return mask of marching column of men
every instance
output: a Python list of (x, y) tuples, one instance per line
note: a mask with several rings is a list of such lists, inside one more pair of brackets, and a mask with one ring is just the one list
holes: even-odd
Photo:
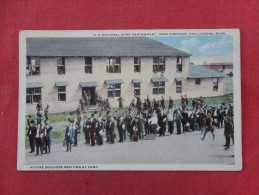
[[(224, 145), (226, 150), (230, 148), (230, 138), (234, 142), (233, 106), (230, 104), (222, 104), (216, 107), (205, 105), (203, 97), (191, 99), (191, 105), (189, 105), (189, 101), (186, 95), (181, 98), (181, 106), (175, 109), (173, 99), (169, 96), (167, 112), (165, 108), (165, 101), (162, 95), (161, 100), (154, 99), (150, 101), (149, 96), (142, 102), (140, 97), (137, 97), (136, 104), (134, 98), (128, 108), (123, 107), (123, 97), (118, 98), (120, 115), (119, 117), (116, 110), (113, 114), (107, 99), (106, 104), (107, 118), (103, 118), (101, 114), (96, 111), (89, 117), (83, 115), (85, 106), (81, 104), (84, 97), (80, 100), (80, 104), (76, 111), (76, 117), (72, 119), (72, 114), (68, 114), (68, 124), (65, 130), (65, 139), (66, 151), (71, 151), (71, 146), (78, 146), (78, 138), (81, 128), (81, 120), (85, 143), (93, 147), (96, 145), (103, 145), (103, 137), (105, 137), (107, 143), (114, 144), (116, 137), (116, 127), (118, 132), (118, 142), (123, 143), (127, 138), (133, 142), (137, 142), (149, 134), (164, 136), (167, 131), (170, 135), (175, 133), (179, 135), (191, 131), (200, 130), (203, 135), (202, 140), (204, 140), (208, 132), (212, 132), (213, 140), (215, 137), (214, 132), (216, 128), (224, 128), (224, 134), (226, 141)], [(43, 149), (46, 153), (50, 153), (51, 140), (50, 131), (54, 128), (48, 124), (48, 113), (49, 105), (44, 109), (45, 118), (44, 125), (42, 125), (42, 104), (40, 100), (36, 107), (37, 124), (29, 117), (27, 121), (28, 125), (28, 131), (31, 153), (35, 152), (35, 143), (36, 145), (36, 155), (43, 154)], [(174, 131), (176, 125), (176, 133)]]

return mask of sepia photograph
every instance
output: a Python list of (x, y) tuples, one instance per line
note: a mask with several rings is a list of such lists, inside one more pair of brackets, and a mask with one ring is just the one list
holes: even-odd
[(237, 29), (192, 29), (188, 30), (99, 30), (77, 31), (21, 31), (19, 39), (19, 117), (18, 140), (17, 169), (31, 171), (60, 170), (146, 170), (150, 171), (163, 170), (167, 171), (174, 170), (241, 171), (242, 167), (240, 71), (240, 35)]

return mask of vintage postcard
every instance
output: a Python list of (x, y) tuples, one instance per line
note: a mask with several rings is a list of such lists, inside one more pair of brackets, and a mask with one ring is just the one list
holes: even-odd
[(241, 123), (240, 38), (239, 29), (191, 29), (189, 30), (100, 30), (78, 31), (21, 31), (19, 39), (19, 117), (17, 169), (34, 171), (55, 170), (193, 170), (226, 171), (242, 171)]

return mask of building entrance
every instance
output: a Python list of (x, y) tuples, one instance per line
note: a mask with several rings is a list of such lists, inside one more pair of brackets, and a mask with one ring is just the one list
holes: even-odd
[(85, 95), (88, 97), (86, 98), (87, 100), (86, 104), (89, 105), (96, 105), (97, 101), (96, 92), (96, 87), (83, 87), (82, 90), (82, 94), (83, 98)]

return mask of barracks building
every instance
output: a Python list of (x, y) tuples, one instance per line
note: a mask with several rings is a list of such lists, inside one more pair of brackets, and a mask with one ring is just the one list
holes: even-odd
[[(27, 38), (26, 43), (26, 53), (27, 57), (26, 70), (26, 114), (35, 114), (36, 108), (36, 103), (42, 99), (43, 109), (48, 103), (50, 107), (50, 113), (54, 113), (74, 111), (78, 106), (84, 90), (88, 91), (94, 98), (95, 92), (104, 99), (108, 98), (112, 107), (118, 107), (118, 103), (117, 99), (121, 96), (124, 100), (124, 105), (127, 107), (135, 96), (139, 96), (143, 100), (149, 95), (149, 99), (161, 99), (162, 95), (167, 101), (169, 96), (175, 99), (180, 99), (181, 95), (186, 95), (190, 98), (223, 95), (224, 91), (224, 74), (206, 67), (198, 65), (190, 65), (190, 54), (165, 44), (146, 37), (128, 37), (91, 38)], [(96, 103), (91, 100), (91, 105)]]

